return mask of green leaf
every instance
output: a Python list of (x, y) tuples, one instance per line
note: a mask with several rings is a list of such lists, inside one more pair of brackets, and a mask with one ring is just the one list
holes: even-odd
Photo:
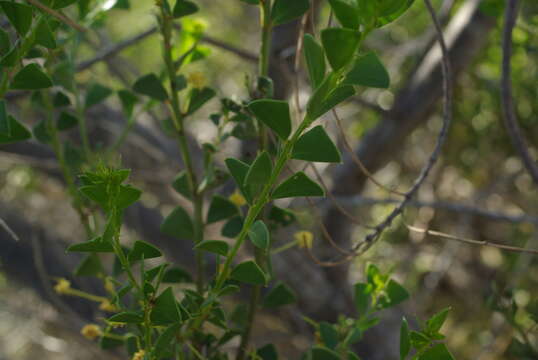
[(128, 257), (129, 262), (132, 263), (144, 259), (144, 260), (158, 257), (163, 256), (161, 252), (158, 248), (151, 244), (143, 241), (137, 240), (134, 244), (133, 249), (129, 252)]
[(355, 95), (354, 87), (349, 85), (341, 86), (337, 85), (338, 78), (335, 73), (332, 73), (326, 77), (322, 83), (310, 98), (307, 105), (307, 111), (309, 116), (312, 121), (318, 118), (351, 96)]
[(176, 332), (180, 331), (180, 324), (173, 324), (161, 333), (157, 339), (153, 348), (152, 354), (151, 358), (157, 359), (161, 359), (166, 353), (166, 351), (169, 347), (170, 343), (174, 340)]
[(338, 344), (339, 340), (338, 337), (338, 333), (334, 327), (330, 324), (326, 322), (321, 322), (319, 325), (319, 330), (321, 338), (323, 342), (329, 349), (334, 350)]
[(163, 276), (162, 282), (167, 283), (181, 283), (186, 282), (188, 283), (192, 282), (192, 276), (185, 270), (178, 267), (174, 267), (167, 270), (165, 272)]
[(50, 143), (52, 138), (51, 133), (48, 128), (47, 125), (47, 121), (48, 120), (45, 119), (41, 120), (33, 127), (32, 132), (35, 139), (44, 144), (48, 144)]
[(66, 251), (69, 252), (112, 252), (114, 251), (111, 243), (105, 240), (104, 241), (102, 237), (98, 237), (93, 239), (86, 242), (79, 243), (69, 246)]
[(46, 19), (42, 18), (36, 29), (35, 41), (36, 43), (49, 49), (55, 49), (57, 46), (55, 38), (53, 33)]
[(411, 348), (411, 342), (410, 338), (408, 322), (405, 318), (403, 318), (400, 330), (400, 360), (405, 360), (405, 359), (409, 353)]
[(64, 8), (78, 1), (76, 0), (54, 0), (53, 3), (54, 3), (53, 8), (55, 9), (59, 9)]
[(347, 356), (347, 360), (361, 360), (357, 355), (350, 351), (348, 351)]
[(11, 89), (22, 90), (37, 90), (52, 87), (53, 85), (51, 80), (41, 69), (39, 65), (33, 63), (27, 65), (18, 72), (14, 77), (11, 83)]
[(430, 334), (432, 335), (436, 335), (439, 331), (443, 325), (451, 309), (452, 308), (448, 307), (433, 315), (429, 320), (426, 321), (426, 327), (425, 331)]
[(145, 95), (157, 100), (162, 101), (166, 101), (168, 98), (168, 94), (166, 90), (159, 79), (154, 73), (148, 74), (140, 78), (134, 83), (133, 88), (134, 91), (143, 95)]
[(31, 138), (32, 136), (31, 132), (23, 125), (16, 120), (15, 118), (10, 115), (7, 115), (7, 123), (4, 124), (5, 128), (10, 129), (10, 136), (0, 133), (0, 144), (6, 144), (18, 142), (26, 140)]
[[(102, 336), (99, 341), (99, 345), (102, 349), (106, 350), (118, 347), (123, 345), (125, 340), (120, 337), (116, 337), (112, 338), (113, 337)], [(114, 335), (118, 335), (120, 334), (116, 334)]]
[(383, 309), (384, 308), (392, 307), (408, 299), (409, 298), (409, 294), (407, 290), (397, 282), (391, 279), (388, 283), (385, 291), (387, 295), (388, 299), (380, 303)]
[(54, 108), (55, 107), (63, 107), (68, 106), (72, 103), (71, 102), (69, 98), (66, 94), (61, 91), (58, 91), (55, 95), (53, 101)]
[(138, 101), (138, 97), (131, 92), (131, 91), (124, 89), (117, 91), (117, 94), (119, 98), (122, 105), (122, 108), (126, 116), (129, 117), (133, 114), (134, 107)]
[(162, 272), (160, 271), (165, 271), (165, 270), (169, 265), (168, 263), (164, 263), (162, 264), (154, 267), (144, 272), (144, 278), (146, 282), (151, 282)]
[(177, 0), (173, 10), (173, 16), (174, 18), (178, 18), (190, 15), (195, 13), (199, 11), (199, 7), (194, 3), (190, 1), (184, 0)]
[(454, 358), (450, 352), (449, 351), (445, 344), (436, 344), (424, 353), (418, 357), (418, 360), (454, 360)]
[(0, 57), (1, 59), (4, 55), (8, 54), (11, 49), (11, 44), (8, 33), (2, 29), (0, 29)]
[(258, 349), (257, 348), (256, 355), (262, 360), (278, 360), (278, 355), (277, 350), (274, 344), (267, 344), (262, 347)]
[(370, 305), (371, 294), (373, 290), (373, 286), (371, 284), (361, 283), (356, 283), (354, 289), (354, 300), (357, 311), (360, 315), (364, 315), (367, 311)]
[(390, 23), (394, 21), (404, 14), (414, 2), (414, 0), (393, 0), (393, 6), (388, 7), (380, 10), (384, 13), (377, 17), (376, 26), (380, 27)]
[(202, 250), (214, 253), (219, 255), (226, 256), (228, 253), (229, 248), (229, 244), (224, 241), (218, 240), (206, 240), (199, 243), (195, 246), (195, 250), (196, 249)]
[(293, 290), (283, 283), (279, 282), (273, 287), (265, 297), (263, 301), (263, 306), (267, 308), (275, 308), (295, 303), (298, 300)]
[(189, 215), (182, 207), (178, 206), (167, 216), (161, 225), (161, 231), (166, 234), (173, 237), (191, 239), (194, 237), (194, 227), (191, 219)]
[(344, 79), (343, 84), (364, 86), (376, 88), (382, 88), (387, 89), (390, 85), (390, 78), (388, 72), (375, 53), (370, 52), (364, 55), (356, 57), (350, 70)]
[(267, 151), (263, 151), (263, 152), (259, 154), (249, 168), (244, 180), (244, 187), (248, 190), (246, 191), (254, 197), (261, 192), (264, 186), (270, 178), (272, 170), (272, 162), (270, 157)]
[(287, 209), (281, 208), (273, 205), (269, 213), (268, 219), (277, 224), (284, 227), (289, 225), (293, 223), (296, 219), (296, 218), (295, 214), (291, 211)]
[(337, 71), (349, 63), (356, 51), (361, 38), (361, 33), (357, 30), (342, 28), (326, 28), (321, 33), (321, 38), (323, 46), (329, 62), (334, 71)]
[(129, 323), (138, 324), (136, 323), (141, 323), (144, 321), (144, 317), (143, 312), (125, 311), (127, 312), (122, 312), (114, 315), (107, 319), (107, 320), (111, 322)]
[(273, 25), (278, 25), (286, 23), (291, 21), (303, 15), (310, 8), (309, 0), (276, 0), (273, 5), (271, 12), (271, 18)]
[(228, 170), (234, 179), (246, 200), (251, 203), (252, 199), (250, 194), (246, 187), (244, 186), (246, 177), (250, 167), (249, 165), (237, 159), (233, 158), (229, 158), (225, 160)]
[(56, 125), (57, 129), (61, 131), (70, 129), (78, 125), (78, 118), (68, 112), (62, 111), (59, 116)]
[(230, 277), (235, 280), (246, 283), (256, 285), (265, 285), (267, 280), (265, 274), (259, 266), (253, 261), (246, 261), (236, 266), (231, 272)]
[(287, 197), (320, 196), (324, 196), (324, 191), (317, 183), (312, 180), (303, 172), (298, 172), (280, 184), (274, 191), (272, 195), (272, 199), (289, 198)]
[(314, 360), (340, 360), (340, 356), (335, 352), (329, 349), (323, 347), (317, 346), (316, 346), (312, 348), (311, 353), (311, 359)]
[(175, 191), (182, 195), (186, 198), (190, 200), (192, 199), (192, 191), (191, 193), (187, 172), (183, 169), (174, 179), (172, 183), (172, 187), (173, 187)]
[(120, 185), (119, 192), (116, 199), (116, 206), (120, 209), (124, 209), (138, 201), (142, 193), (142, 191), (130, 185)]
[(109, 203), (109, 198), (106, 190), (106, 186), (100, 184), (98, 185), (93, 185), (81, 186), (79, 189), (80, 192), (89, 199), (95, 202), (105, 209), (108, 209)]
[(312, 89), (317, 89), (322, 82), (325, 76), (326, 69), (325, 56), (323, 48), (317, 42), (313, 36), (309, 34), (305, 34), (303, 42), (304, 44), (304, 54)]
[(10, 22), (20, 35), (23, 36), (28, 32), (32, 23), (32, 7), (27, 5), (22, 4), (9, 1), (0, 1), (0, 6), (9, 20)]
[(358, 29), (360, 25), (359, 16), (359, 12), (358, 5), (356, 0), (329, 0), (330, 5), (336, 17), (342, 26), (348, 28), (354, 29)]
[(317, 162), (328, 162), (341, 163), (341, 156), (339, 151), (325, 131), (320, 125), (313, 128), (301, 136), (295, 144), (292, 153), (292, 158), (302, 160)]
[(430, 342), (430, 338), (424, 334), (420, 332), (415, 331), (411, 331), (410, 334), (410, 338), (412, 346), (418, 350), (420, 350), (427, 346)]
[(230, 218), (239, 214), (237, 206), (229, 200), (219, 195), (214, 195), (211, 202), (208, 212), (207, 217), (207, 223), (213, 223), (222, 220)]
[(0, 101), (0, 136), (4, 136), (9, 137), (11, 134), (11, 126), (6, 109), (5, 101), (3, 99), (1, 100)]
[(259, 4), (260, 0), (241, 0), (241, 1), (246, 3), (249, 4), (255, 5)]
[(86, 255), (79, 265), (78, 265), (74, 271), (74, 276), (97, 276), (101, 275), (105, 273), (103, 266), (97, 254), (95, 253), (91, 253)]
[(104, 86), (97, 83), (92, 85), (91, 85), (86, 95), (85, 102), (85, 108), (87, 109), (95, 105), (100, 103), (110, 96), (114, 92), (109, 88)]
[(239, 216), (235, 217), (233, 217), (233, 218), (226, 222), (221, 231), (222, 236), (224, 236), (230, 238), (234, 238), (241, 232), (243, 225), (243, 219)]
[(188, 105), (187, 115), (193, 114), (195, 112), (216, 95), (216, 93), (213, 89), (206, 87), (201, 89), (197, 88), (193, 88), (190, 92), (189, 97), (189, 107)]
[(282, 140), (286, 140), (289, 136), (291, 132), (291, 119), (290, 115), (289, 104), (285, 101), (266, 99), (259, 100), (256, 100), (250, 103), (248, 107), (255, 115), (256, 117), (275, 132)]
[(169, 287), (161, 293), (155, 300), (153, 308), (150, 315), (150, 318), (153, 324), (158, 325), (165, 325), (177, 322), (181, 322), (182, 320), (180, 311), (176, 301), (171, 287)]
[(266, 226), (262, 220), (257, 220), (250, 228), (248, 232), (249, 238), (254, 245), (258, 248), (267, 251), (270, 245), (270, 235), (268, 230)]

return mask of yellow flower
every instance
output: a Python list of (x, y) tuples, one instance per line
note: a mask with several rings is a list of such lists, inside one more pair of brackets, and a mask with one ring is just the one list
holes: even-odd
[(92, 340), (98, 337), (98, 336), (102, 335), (102, 331), (101, 329), (98, 325), (94, 324), (86, 324), (81, 330), (81, 334), (86, 338), (90, 340)]
[(57, 279), (57, 283), (54, 287), (54, 291), (59, 294), (65, 294), (69, 293), (71, 282), (64, 278), (59, 278), (61, 279)]
[(111, 312), (117, 312), (118, 310), (118, 308), (107, 299), (106, 299), (102, 301), (99, 307), (99, 309), (104, 311)]
[(234, 193), (229, 196), (229, 200), (233, 203), (238, 206), (242, 206), (246, 204), (246, 200), (242, 194), (240, 193), (238, 189), (236, 189)]
[(132, 360), (143, 360), (145, 355), (145, 351), (144, 350), (140, 350), (138, 351), (133, 355)]
[(298, 242), (298, 246), (301, 248), (306, 248), (311, 249), (312, 247), (314, 235), (309, 231), (299, 231), (294, 234), (294, 239)]
[(203, 73), (198, 71), (197, 71), (190, 73), (188, 76), (188, 83), (192, 85), (195, 88), (200, 88), (204, 87), (205, 83), (205, 77)]

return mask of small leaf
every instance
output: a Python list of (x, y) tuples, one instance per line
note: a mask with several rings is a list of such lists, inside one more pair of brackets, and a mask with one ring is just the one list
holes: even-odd
[(62, 111), (59, 116), (56, 125), (57, 129), (61, 131), (70, 129), (78, 125), (78, 118), (68, 112)]
[(109, 205), (109, 198), (106, 190), (106, 186), (100, 184), (98, 185), (89, 185), (80, 187), (79, 190), (81, 193), (89, 199), (95, 202), (105, 209), (108, 209)]
[(128, 255), (128, 259), (131, 264), (135, 262), (143, 259), (147, 259), (154, 258), (162, 256), (161, 252), (158, 248), (151, 244), (146, 242), (137, 240), (134, 244), (133, 248)]
[(344, 80), (342, 84), (354, 85), (358, 85), (376, 88), (382, 88), (387, 89), (390, 85), (390, 78), (388, 72), (375, 53), (370, 52), (364, 55), (359, 56), (355, 59), (351, 68)]
[(134, 107), (138, 101), (138, 97), (128, 90), (123, 89), (118, 91), (118, 96), (122, 105), (122, 108), (126, 116), (129, 117), (133, 114)]
[(191, 239), (194, 237), (194, 226), (191, 219), (189, 215), (182, 207), (178, 206), (167, 216), (161, 225), (161, 231), (166, 234), (173, 237)]
[(172, 187), (173, 187), (175, 191), (182, 195), (186, 198), (190, 200), (192, 199), (192, 191), (191, 193), (187, 172), (183, 169), (174, 179), (172, 183)]
[(0, 6), (9, 20), (10, 22), (20, 35), (23, 36), (28, 32), (32, 23), (32, 7), (27, 5), (17, 3), (9, 1), (0, 1)]
[(287, 209), (281, 208), (273, 205), (269, 213), (268, 219), (277, 224), (284, 227), (289, 225), (293, 223), (296, 219), (296, 218), (295, 214), (291, 211)]
[(97, 237), (89, 241), (75, 244), (68, 247), (66, 251), (69, 252), (114, 252), (113, 248), (110, 242), (106, 241), (101, 237)]
[(55, 95), (53, 101), (54, 108), (55, 107), (63, 107), (68, 106), (72, 103), (71, 102), (69, 98), (66, 94), (61, 91), (58, 91)]
[(415, 331), (411, 331), (410, 334), (410, 338), (412, 346), (418, 350), (420, 350), (427, 346), (430, 342), (430, 338), (424, 334), (420, 332)]
[(262, 347), (258, 349), (257, 348), (256, 355), (262, 360), (278, 360), (278, 355), (277, 350), (274, 344), (267, 344)]
[(190, 15), (195, 13), (199, 10), (198, 6), (194, 3), (190, 1), (184, 0), (177, 0), (173, 10), (173, 16), (174, 18), (178, 18)]
[(271, 18), (273, 25), (278, 25), (286, 23), (291, 21), (303, 15), (310, 8), (309, 0), (276, 0), (272, 8), (271, 13)]
[(207, 87), (201, 89), (197, 88), (194, 88), (190, 91), (189, 100), (190, 98), (187, 114), (188, 115), (192, 114), (200, 108), (207, 102), (213, 98), (216, 94), (214, 90)]
[(249, 4), (255, 5), (259, 4), (260, 0), (241, 0), (241, 1), (246, 3)]
[(47, 120), (43, 119), (36, 124), (32, 130), (33, 135), (35, 139), (44, 144), (48, 144), (50, 143), (52, 138), (51, 133), (48, 128), (47, 125)]
[(162, 282), (167, 283), (181, 283), (185, 282), (188, 283), (192, 282), (192, 276), (185, 270), (178, 267), (174, 267), (165, 271), (164, 276), (163, 274)]
[(246, 261), (236, 266), (231, 272), (230, 277), (235, 280), (246, 283), (256, 285), (266, 285), (266, 275), (257, 264), (253, 261)]
[(380, 302), (382, 308), (386, 308), (394, 306), (408, 299), (409, 298), (409, 294), (407, 290), (397, 282), (391, 279), (387, 285), (386, 292), (388, 299), (384, 302)]
[(4, 55), (8, 54), (11, 49), (11, 44), (8, 33), (2, 29), (0, 29), (0, 57), (1, 59)]
[(315, 196), (324, 196), (324, 191), (317, 183), (312, 180), (303, 172), (298, 172), (286, 180), (277, 187), (272, 194), (272, 198), (276, 199), (292, 197)]
[(354, 29), (358, 29), (360, 25), (359, 16), (359, 11), (358, 6), (356, 0), (329, 0), (330, 5), (336, 17), (342, 26), (348, 28)]
[(403, 318), (400, 330), (400, 360), (404, 360), (406, 358), (410, 351), (411, 347), (411, 342), (410, 338), (408, 322), (405, 318)]
[(311, 359), (314, 360), (340, 360), (340, 356), (335, 352), (329, 349), (323, 347), (317, 346), (316, 346), (312, 348), (311, 353)]
[(104, 269), (102, 264), (99, 258), (96, 253), (90, 253), (84, 257), (84, 258), (74, 271), (74, 276), (98, 276), (104, 274)]
[(275, 308), (295, 303), (298, 300), (293, 290), (283, 283), (277, 283), (269, 292), (265, 297), (263, 301), (263, 306), (267, 308)]
[(321, 38), (323, 46), (329, 62), (334, 71), (338, 71), (348, 63), (355, 53), (359, 44), (361, 37), (361, 33), (357, 30), (342, 28), (326, 28), (321, 33)]
[(222, 236), (224, 236), (230, 238), (234, 238), (241, 232), (243, 225), (243, 219), (239, 216), (233, 218), (226, 222), (221, 231)]
[(144, 272), (144, 280), (151, 283), (160, 273), (166, 269), (169, 265), (168, 263), (165, 263), (152, 268), (151, 269)]
[(325, 76), (326, 68), (325, 60), (325, 56), (323, 48), (318, 44), (313, 36), (309, 34), (305, 34), (303, 42), (304, 42), (304, 54), (312, 89), (317, 89), (322, 82)]
[(0, 136), (10, 137), (11, 133), (11, 123), (8, 117), (8, 115), (6, 109), (5, 102), (2, 98), (2, 100), (0, 100)]
[(261, 192), (264, 186), (269, 180), (272, 170), (272, 162), (270, 157), (266, 150), (258, 155), (252, 164), (249, 168), (244, 180), (244, 186), (247, 190), (247, 192), (255, 197)]
[(214, 253), (220, 255), (225, 256), (228, 254), (229, 246), (225, 241), (215, 240), (205, 240), (196, 245), (195, 248), (196, 249), (202, 250)]
[(430, 319), (426, 321), (426, 329), (425, 331), (430, 334), (433, 335), (437, 334), (443, 325), (451, 309), (450, 307), (447, 307), (431, 317)]
[(159, 79), (155, 74), (147, 74), (136, 81), (133, 86), (133, 90), (138, 93), (145, 95), (157, 100), (162, 101), (166, 101), (168, 98), (168, 94), (166, 90)]
[(178, 332), (180, 328), (180, 324), (173, 324), (161, 333), (157, 339), (153, 348), (152, 354), (151, 358), (157, 359), (161, 359), (166, 352), (170, 344), (174, 339), (176, 332)]
[(150, 316), (152, 323), (156, 325), (166, 325), (171, 323), (180, 322), (182, 320), (180, 311), (176, 301), (171, 287), (169, 287), (161, 293), (156, 299), (152, 310)]
[(275, 132), (282, 140), (286, 140), (289, 136), (291, 132), (291, 119), (290, 115), (289, 104), (285, 101), (265, 99), (257, 100), (250, 103), (248, 107), (255, 115), (256, 117)]
[(130, 185), (120, 185), (119, 192), (116, 199), (116, 205), (118, 209), (124, 209), (138, 201), (142, 193), (142, 191)]
[(340, 152), (324, 130), (322, 126), (316, 126), (301, 136), (295, 144), (292, 153), (292, 158), (302, 160), (317, 162), (328, 162), (341, 163), (341, 157)]
[(351, 96), (355, 95), (354, 87), (349, 85), (341, 86), (337, 85), (338, 77), (334, 72), (329, 74), (312, 95), (309, 100), (307, 106), (307, 111), (309, 116), (312, 121), (318, 118)]
[(132, 324), (142, 323), (144, 320), (143, 313), (141, 312), (127, 311), (126, 312), (122, 312), (114, 315), (107, 319), (107, 321), (113, 322), (128, 323), (134, 323)]
[(109, 88), (104, 86), (96, 83), (96, 84), (91, 85), (86, 95), (85, 102), (85, 108), (87, 109), (95, 105), (100, 103), (110, 96), (114, 92)]
[(228, 170), (234, 179), (239, 188), (248, 202), (251, 202), (252, 199), (249, 192), (247, 190), (244, 185), (246, 176), (249, 170), (250, 166), (247, 164), (237, 159), (233, 158), (229, 158), (225, 160)]
[[(118, 347), (123, 345), (125, 340), (119, 336), (114, 338), (106, 336), (102, 336), (99, 341), (99, 345), (102, 349), (106, 350)], [(120, 334), (116, 334), (114, 335), (118, 335)]]
[(27, 65), (18, 72), (14, 77), (11, 83), (11, 89), (24, 90), (37, 90), (52, 87), (53, 85), (51, 80), (41, 69), (39, 65), (33, 63)]
[(418, 360), (454, 360), (454, 358), (450, 352), (449, 351), (445, 344), (436, 344), (424, 353), (418, 357)]
[(36, 30), (35, 41), (36, 43), (49, 49), (53, 49), (57, 47), (56, 41), (53, 33), (46, 19), (42, 18)]
[(373, 288), (371, 284), (361, 283), (356, 283), (354, 289), (354, 300), (357, 311), (360, 315), (365, 315), (370, 305), (370, 301), (371, 295)]
[(267, 251), (270, 245), (270, 235), (268, 230), (266, 226), (262, 220), (258, 220), (249, 228), (248, 235), (252, 243), (258, 248)]
[(330, 324), (326, 322), (321, 322), (319, 325), (319, 330), (321, 338), (323, 342), (329, 349), (334, 350), (338, 344), (338, 333), (334, 327)]
[(230, 218), (239, 214), (237, 206), (228, 199), (218, 195), (214, 195), (212, 199), (208, 212), (207, 217), (207, 223), (213, 223), (222, 220)]
[(414, 2), (414, 0), (396, 0), (394, 2), (396, 6), (384, 9), (384, 13), (380, 14), (377, 18), (376, 25), (378, 27), (388, 24), (394, 21), (404, 14), (407, 10)]

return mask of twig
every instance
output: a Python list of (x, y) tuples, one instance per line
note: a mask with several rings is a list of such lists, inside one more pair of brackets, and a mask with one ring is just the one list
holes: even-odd
[(513, 145), (519, 153), (525, 166), (536, 184), (538, 184), (538, 167), (529, 153), (526, 141), (517, 122), (517, 117), (514, 108), (511, 79), (512, 32), (517, 18), (519, 4), (519, 0), (509, 0), (506, 5), (504, 23), (502, 46), (503, 55), (502, 62), (502, 77), (501, 82), (502, 108), (505, 126), (511, 139)]
[(40, 2), (36, 0), (26, 0), (28, 3), (36, 7), (54, 17), (69, 26), (75, 29), (80, 32), (86, 32), (88, 29), (78, 24), (72, 20), (61, 13), (57, 11), (46, 6)]
[(0, 227), (4, 229), (16, 242), (20, 241), (20, 239), (17, 235), (8, 225), (1, 217), (0, 220)]
[(371, 247), (380, 236), (383, 231), (391, 225), (395, 218), (400, 215), (426, 179), (429, 173), (435, 164), (440, 154), (442, 147), (446, 140), (452, 117), (452, 85), (450, 61), (442, 29), (438, 19), (432, 6), (430, 0), (423, 0), (435, 26), (437, 37), (441, 48), (442, 54), (443, 88), (443, 125), (440, 132), (434, 149), (429, 159), (422, 169), (420, 174), (409, 191), (405, 193), (404, 199), (381, 223), (377, 225), (375, 231), (367, 235), (364, 241), (359, 243), (353, 248), (362, 254)]
[(484, 240), (478, 240), (455, 236), (450, 234), (445, 233), (433, 230), (419, 228), (411, 225), (406, 225), (407, 228), (412, 231), (426, 234), (443, 238), (447, 239), (454, 240), (468, 244), (484, 246), (493, 247), (508, 251), (522, 253), (526, 253), (538, 255), (538, 250), (533, 249), (529, 249), (518, 247), (494, 243)]

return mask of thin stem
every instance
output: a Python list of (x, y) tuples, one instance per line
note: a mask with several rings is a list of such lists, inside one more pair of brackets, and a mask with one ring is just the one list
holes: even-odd
[(261, 286), (258, 285), (253, 287), (250, 299), (249, 310), (246, 326), (242, 335), (236, 359), (239, 360), (244, 360), (247, 353), (247, 349), (250, 339), (258, 305), (261, 295)]

